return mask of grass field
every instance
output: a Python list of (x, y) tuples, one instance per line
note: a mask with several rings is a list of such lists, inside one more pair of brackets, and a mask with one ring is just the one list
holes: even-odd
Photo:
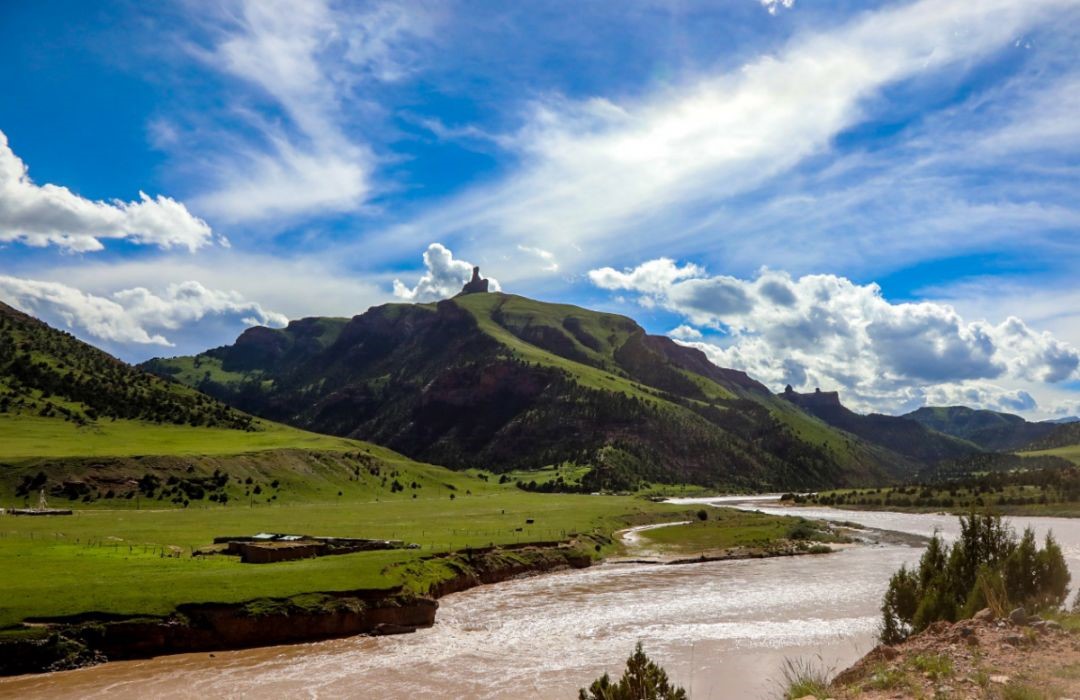
[(820, 492), (795, 500), (799, 505), (821, 505), (860, 510), (884, 510), (919, 513), (944, 512), (963, 514), (973, 510), (998, 512), (1003, 515), (1020, 515), (1058, 517), (1080, 517), (1080, 502), (1065, 500), (1057, 491), (1033, 485), (1008, 485), (996, 490), (989, 489), (984, 492), (977, 489), (951, 486), (931, 487), (905, 487), (866, 489), (842, 489)]
[[(0, 628), (29, 617), (67, 615), (89, 611), (129, 614), (165, 614), (183, 602), (232, 602), (313, 592), (389, 586), (402, 582), (388, 566), (427, 554), (473, 546), (562, 539), (575, 531), (611, 531), (635, 523), (685, 517), (685, 508), (628, 497), (530, 494), (505, 485), (482, 495), (373, 501), (357, 501), (253, 507), (240, 506), (147, 510), (84, 510), (73, 516), (47, 518), (0, 516)], [(364, 553), (266, 565), (246, 565), (231, 557), (190, 557), (191, 549), (209, 544), (214, 536), (253, 534), (260, 531), (399, 539), (422, 545), (422, 549)], [(179, 558), (163, 556), (172, 546), (183, 551)]]
[(694, 553), (736, 547), (765, 548), (783, 539), (793, 539), (820, 542), (836, 541), (838, 537), (812, 521), (782, 516), (773, 516), (731, 509), (709, 509), (707, 521), (695, 520), (687, 524), (646, 530), (639, 533), (648, 542), (672, 553)]
[(59, 419), (26, 415), (0, 414), (0, 460), (10, 461), (34, 457), (80, 457), (145, 455), (234, 454), (244, 452), (287, 448), (333, 450), (351, 450), (364, 443), (303, 431), (267, 421), (257, 421), (258, 430), (253, 432), (237, 430), (150, 423), (139, 421), (102, 419), (85, 427)]
[(1057, 456), (1068, 460), (1080, 466), (1080, 445), (1070, 445), (1061, 447), (1043, 450), (1025, 452), (1017, 453), (1023, 456)]
[[(52, 505), (73, 507), (73, 516), (48, 517), (0, 516), (0, 629), (30, 618), (96, 612), (135, 616), (167, 614), (183, 603), (230, 602), (406, 584), (422, 591), (425, 581), (404, 578), (453, 574), (449, 569), (398, 566), (430, 554), (490, 545), (563, 540), (576, 533), (609, 535), (623, 526), (692, 518), (688, 509), (636, 497), (528, 493), (485, 472), (457, 472), (413, 461), (395, 452), (366, 443), (318, 435), (263, 421), (257, 433), (104, 419), (88, 429), (58, 418), (6, 414), (0, 417), (0, 505), (23, 506), (37, 491), (14, 495), (18, 485), (39, 472), (46, 475), (50, 489), (73, 481), (90, 489), (81, 496), (52, 495)], [(264, 565), (246, 565), (229, 556), (192, 557), (192, 551), (210, 544), (218, 536), (249, 535), (264, 531), (313, 535), (397, 539), (420, 545), (419, 549), (362, 553)], [(718, 542), (759, 543), (787, 532), (783, 519), (736, 513), (708, 523), (708, 536)], [(675, 528), (664, 536), (673, 542), (685, 536), (691, 548), (698, 548), (703, 535), (693, 529)], [(206, 483), (220, 475), (221, 485), (206, 487), (206, 496), (177, 495), (187, 482)], [(581, 478), (573, 469), (514, 474), (523, 478)], [(152, 475), (157, 479), (153, 489), (142, 490), (136, 484)], [(618, 545), (610, 544), (594, 554), (610, 554)]]

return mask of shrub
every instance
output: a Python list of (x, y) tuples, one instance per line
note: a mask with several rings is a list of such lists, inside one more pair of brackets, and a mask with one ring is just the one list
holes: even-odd
[(782, 667), (783, 681), (783, 697), (787, 699), (803, 698), (809, 696), (824, 698), (829, 696), (828, 685), (828, 676), (831, 670), (823, 668), (821, 664), (811, 660), (786, 658)]
[(579, 689), (579, 700), (639, 700), (647, 698), (651, 700), (686, 700), (688, 696), (685, 690), (671, 684), (664, 669), (648, 658), (639, 641), (634, 652), (627, 661), (627, 668), (620, 680), (614, 684), (606, 673), (600, 678), (593, 682), (588, 689)]
[(963, 616), (969, 616), (983, 607), (990, 607), (1000, 614), (1012, 604), (1038, 608), (1057, 608), (1064, 602), (1070, 577), (1061, 550), (1049, 533), (1041, 550), (1037, 547), (1033, 531), (1029, 527), (1018, 541), (1012, 530), (995, 515), (960, 517), (961, 536), (952, 546), (945, 544), (936, 532), (915, 570), (903, 567), (892, 576), (882, 603), (881, 639), (884, 643), (893, 644), (939, 620), (953, 621)]
[(696, 513), (696, 517), (701, 521), (708, 521), (708, 512), (704, 509), (699, 509)]
[(808, 521), (802, 520), (790, 527), (787, 534), (787, 538), (793, 540), (811, 540), (818, 536), (818, 531)]

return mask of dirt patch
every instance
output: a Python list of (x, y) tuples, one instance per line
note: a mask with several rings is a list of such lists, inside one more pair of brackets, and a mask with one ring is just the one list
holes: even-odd
[(954, 623), (941, 622), (895, 646), (879, 646), (853, 666), (837, 676), (831, 685), (835, 698), (936, 698), (977, 699), (1016, 698), (1080, 698), (1080, 638), (1054, 622), (1017, 625), (1005, 620), (995, 620), (985, 611), (978, 618)]

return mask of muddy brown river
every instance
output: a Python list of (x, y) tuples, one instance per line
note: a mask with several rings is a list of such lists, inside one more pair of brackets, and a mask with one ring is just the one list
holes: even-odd
[[(638, 640), (694, 698), (770, 698), (779, 696), (780, 667), (785, 658), (805, 657), (840, 671), (874, 646), (880, 598), (893, 570), (919, 557), (919, 547), (890, 544), (853, 548), (827, 555), (672, 566), (612, 564), (481, 587), (442, 598), (435, 627), (411, 635), (351, 639), (241, 651), (171, 656), (144, 661), (118, 662), (82, 670), (0, 680), (0, 696), (24, 698), (524, 698), (569, 698), (603, 672), (618, 673)], [(855, 512), (824, 508), (798, 509), (803, 516), (860, 522), (874, 528), (928, 536), (937, 528), (948, 538), (957, 533), (956, 519), (950, 516)], [(1080, 580), (1080, 519), (1012, 518), (1015, 527), (1033, 526), (1041, 534), (1052, 528), (1064, 550), (1075, 582)], [(790, 513), (764, 499), (737, 506)], [(732, 505), (732, 499), (694, 499), (686, 502)]]

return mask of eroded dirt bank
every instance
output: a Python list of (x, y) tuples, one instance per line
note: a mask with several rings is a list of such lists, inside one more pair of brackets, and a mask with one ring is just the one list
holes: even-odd
[(518, 546), (475, 549), (421, 559), (408, 565), (413, 583), (410, 590), (402, 587), (302, 595), (284, 599), (262, 599), (233, 604), (184, 604), (169, 616), (128, 618), (91, 613), (64, 619), (35, 620), (24, 630), (0, 639), (0, 675), (13, 675), (70, 669), (111, 660), (133, 659), (188, 652), (239, 649), (311, 641), (366, 634), (402, 634), (433, 625), (440, 597), (481, 585), (563, 569), (588, 567), (593, 559), (576, 545), (555, 542)]

